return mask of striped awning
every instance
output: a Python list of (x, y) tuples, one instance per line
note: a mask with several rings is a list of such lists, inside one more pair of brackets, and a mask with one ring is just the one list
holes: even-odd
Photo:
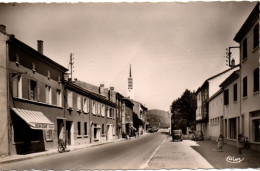
[(54, 130), (54, 123), (51, 122), (43, 113), (39, 111), (35, 111), (22, 109), (16, 108), (12, 108), (13, 111), (20, 117), (29, 125), (31, 129), (36, 129), (41, 130), (46, 129), (50, 129)]

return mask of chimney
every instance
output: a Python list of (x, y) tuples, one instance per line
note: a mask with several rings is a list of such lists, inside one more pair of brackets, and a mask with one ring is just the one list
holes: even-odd
[(231, 61), (231, 68), (234, 68), (235, 64), (235, 62), (234, 57)]
[(100, 84), (99, 90), (99, 94), (103, 95), (104, 93), (104, 84)]
[(77, 82), (77, 78), (74, 78), (74, 81)]
[(4, 25), (0, 25), (0, 32), (1, 32), (5, 34), (6, 32), (6, 26)]
[(43, 54), (43, 41), (41, 40), (36, 41), (38, 42), (38, 52), (42, 54)]
[(113, 91), (114, 89), (114, 87), (109, 87), (111, 88), (109, 89)]

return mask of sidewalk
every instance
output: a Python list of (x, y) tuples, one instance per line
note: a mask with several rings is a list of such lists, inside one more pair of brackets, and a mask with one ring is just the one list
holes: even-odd
[(231, 168), (260, 168), (260, 153), (250, 150), (243, 150), (242, 153), (244, 154), (238, 154), (238, 150), (235, 146), (224, 144), (224, 152), (218, 152), (217, 146), (217, 142), (211, 141), (198, 141), (184, 140), (181, 142), (172, 142), (170, 137), (164, 141), (164, 142), (148, 163), (144, 169), (206, 169), (214, 168), (218, 169)]
[(165, 140), (161, 146), (149, 162), (145, 168), (146, 169), (196, 169), (200, 168), (207, 169), (213, 168), (213, 166), (198, 153), (194, 150), (191, 147), (196, 145), (196, 142), (195, 142), (188, 140), (178, 141), (172, 142), (171, 138), (169, 136), (169, 138)]
[[(0, 157), (0, 164), (9, 163), (17, 161), (25, 160), (35, 158), (37, 157), (50, 155), (59, 153), (58, 150), (59, 149), (50, 149), (50, 150), (42, 152), (28, 154), (22, 155), (13, 155), (4, 157)], [(113, 140), (115, 141), (101, 142), (91, 144), (87, 144), (71, 146), (67, 146), (67, 150), (68, 149), (71, 151), (87, 148), (100, 145), (116, 142), (124, 140), (124, 139), (119, 138), (121, 139)]]
[[(199, 141), (196, 143), (200, 146), (197, 146), (191, 147), (203, 156), (210, 164), (214, 166), (214, 168), (222, 169), (227, 168), (260, 168), (260, 153), (252, 150), (246, 150), (246, 149), (242, 151), (242, 154), (238, 154), (238, 149), (234, 146), (226, 144), (224, 145), (223, 152), (218, 152), (217, 146), (217, 142), (211, 141)], [(239, 159), (240, 157), (241, 162), (233, 163), (229, 162), (234, 160), (238, 161)]]

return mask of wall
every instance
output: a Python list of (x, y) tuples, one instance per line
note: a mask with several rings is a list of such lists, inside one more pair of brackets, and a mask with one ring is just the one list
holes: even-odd
[[(209, 102), (209, 136), (212, 140), (216, 140), (216, 139), (221, 133), (221, 121), (223, 114), (223, 92), (220, 92), (215, 98), (210, 101)], [(212, 122), (213, 120), (219, 122)]]
[(0, 155), (8, 155), (9, 151), (8, 142), (8, 126), (9, 128), (8, 121), (8, 111), (9, 111), (7, 107), (8, 105), (8, 94), (7, 96), (8, 88), (8, 84), (7, 86), (8, 81), (7, 80), (8, 76), (7, 63), (7, 48), (6, 41), (10, 38), (1, 32), (0, 33), (0, 76), (1, 80), (0, 89), (0, 106), (1, 104), (0, 111), (0, 136), (1, 140), (0, 145)]

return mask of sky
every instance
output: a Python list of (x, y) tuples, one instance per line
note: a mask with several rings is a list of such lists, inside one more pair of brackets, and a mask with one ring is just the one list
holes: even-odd
[[(43, 54), (67, 68), (69, 63), (70, 53), (74, 53), (74, 67), (73, 78), (98, 86), (102, 84), (108, 87), (114, 86), (115, 90), (125, 96), (127, 95), (127, 80), (129, 76), (129, 68), (131, 63), (135, 100), (140, 102), (150, 109), (157, 109), (169, 111), (171, 103), (176, 99), (181, 96), (185, 89), (196, 91), (206, 79), (228, 68), (226, 64), (226, 49), (230, 46), (237, 46), (233, 39), (246, 19), (253, 9), (257, 2), (228, 2), (165, 2), (153, 3), (149, 2), (129, 3), (125, 2), (117, 3), (30, 3), (0, 3), (0, 24), (4, 24), (7, 28), (7, 33), (12, 34), (18, 39), (37, 50), (37, 40), (44, 40)], [(239, 49), (233, 49), (232, 54), (238, 64)]]

